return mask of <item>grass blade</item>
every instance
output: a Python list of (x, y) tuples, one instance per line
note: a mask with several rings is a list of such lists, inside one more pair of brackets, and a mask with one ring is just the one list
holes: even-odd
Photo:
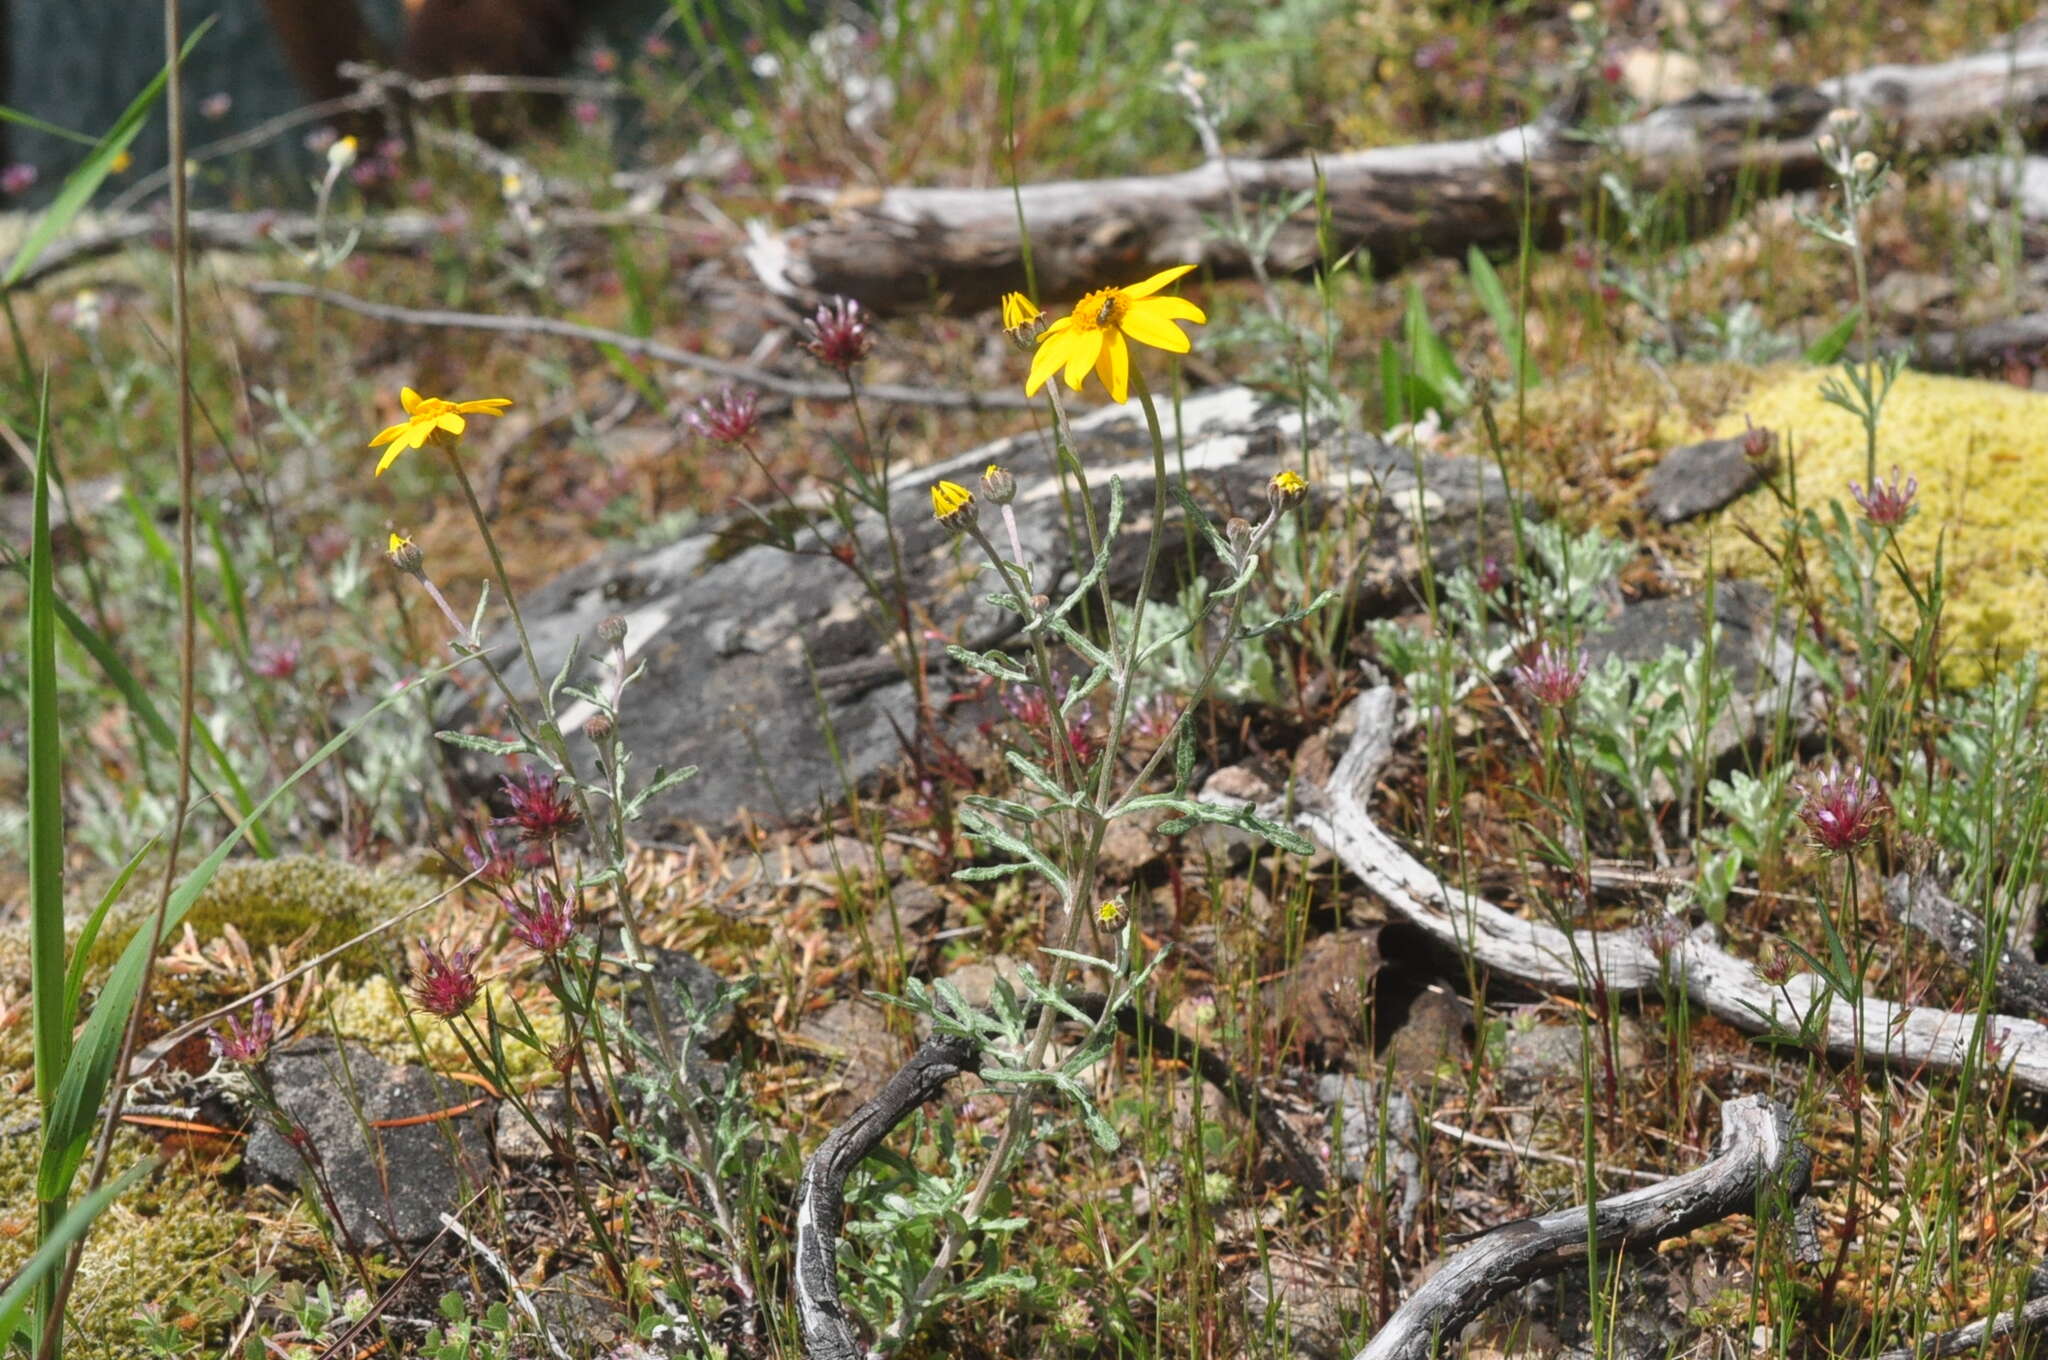
[[(0, 281), (0, 287), (13, 287), (88, 204), (117, 161), (135, 139), (164, 88), (169, 72), (168, 64), (139, 93), (82, 164), (67, 177), (61, 189), (30, 230)], [(194, 30), (179, 54), (181, 62), (216, 20), (211, 16)]]
[[(151, 941), (146, 933), (137, 933), (115, 965), (81, 1034), (45, 1120), (39, 1187), (65, 1186), (75, 1174), (90, 1137), (121, 1046), (128, 1009), (133, 1005), (142, 979)], [(321, 748), (269, 793), (235, 829), (182, 880), (169, 899), (162, 925), (167, 939), (247, 831), (277, 799), (354, 738), (385, 709), (415, 697), (415, 687), (464, 664), (460, 659), (422, 674), (414, 684), (388, 695)]]

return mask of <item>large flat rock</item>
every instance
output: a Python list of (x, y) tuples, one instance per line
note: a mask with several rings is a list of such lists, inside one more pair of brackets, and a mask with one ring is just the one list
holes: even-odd
[[(651, 808), (655, 831), (682, 823), (730, 826), (741, 809), (771, 819), (800, 819), (898, 763), (916, 728), (913, 697), (864, 613), (865, 597), (849, 569), (824, 555), (794, 555), (758, 541), (758, 525), (733, 520), (652, 550), (613, 553), (568, 572), (525, 601), (526, 620), (543, 669), (553, 673), (574, 638), (590, 639), (602, 618), (615, 613), (629, 622), (627, 649), (647, 674), (627, 695), (622, 731), (642, 776), (657, 762), (701, 770)], [(1430, 552), (1440, 570), (1509, 544), (1506, 491), (1496, 471), (1483, 461), (1416, 455), (1358, 431), (1316, 429), (1307, 440), (1317, 515), (1340, 516), (1360, 547), (1351, 584), (1355, 605), (1369, 614), (1416, 607), (1417, 515), (1428, 514)], [(994, 646), (1015, 631), (1016, 620), (982, 601), (994, 585), (971, 545), (933, 522), (927, 488), (941, 477), (972, 485), (990, 462), (1010, 468), (1021, 486), (1014, 509), (1024, 550), (1037, 566), (1036, 588), (1056, 598), (1077, 579), (1068, 524), (1079, 524), (1077, 488), (1053, 477), (1050, 432), (1029, 432), (896, 476), (891, 515), (903, 546), (914, 611), (934, 630), (973, 646)], [(1199, 393), (1180, 404), (1178, 439), (1168, 409), (1169, 467), (1218, 518), (1263, 514), (1266, 482), (1281, 468), (1301, 466), (1303, 442), (1297, 413), (1267, 408), (1246, 388)], [(1151, 509), (1151, 461), (1142, 419), (1134, 408), (1096, 413), (1075, 432), (1099, 516), (1106, 516), (1111, 478), (1121, 478), (1129, 506), (1111, 570), (1125, 600), (1134, 587)], [(961, 679), (935, 639), (927, 656), (941, 694)], [(858, 527), (869, 560), (886, 561), (879, 518)], [(1184, 563), (1178, 506), (1172, 510), (1165, 563)], [(573, 734), (587, 714), (572, 705), (562, 723)], [(1000, 516), (985, 506), (984, 522), (1001, 543)], [(1181, 584), (1167, 570), (1156, 593), (1170, 596)], [(515, 686), (530, 682), (517, 664), (507, 669)], [(580, 678), (594, 682), (600, 671), (586, 662)]]

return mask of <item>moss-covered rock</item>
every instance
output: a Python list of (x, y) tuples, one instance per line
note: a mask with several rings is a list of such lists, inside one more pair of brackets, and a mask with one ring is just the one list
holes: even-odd
[[(1940, 540), (1947, 588), (1945, 676), (1951, 683), (1970, 684), (1986, 678), (1996, 666), (2048, 645), (2048, 524), (2038, 512), (2048, 493), (2048, 397), (1996, 382), (1902, 373), (1883, 408), (1877, 445), (1881, 477), (1895, 465), (1919, 482), (1918, 513), (1899, 534), (1897, 543), (1916, 572), (1930, 572)], [(1821, 507), (1837, 499), (1856, 517), (1848, 483), (1866, 479), (1865, 436), (1860, 420), (1819, 397), (1824, 372), (1800, 367), (1769, 374), (1727, 412), (1717, 433), (1739, 433), (1746, 417), (1779, 433), (1802, 503)], [(1734, 505), (1709, 531), (1718, 560), (1736, 570), (1767, 572), (1766, 558), (1737, 526), (1745, 523), (1773, 544), (1781, 539), (1782, 510), (1766, 491)], [(1892, 628), (1909, 637), (1917, 618), (1912, 599), (1885, 572), (1879, 581), (1881, 614)]]
[[(331, 1022), (338, 1034), (360, 1042), (385, 1061), (396, 1063), (422, 1063), (443, 1071), (472, 1071), (474, 1065), (446, 1021), (412, 1010), (408, 998), (384, 975), (378, 973), (348, 988), (336, 989), (321, 1011), (320, 1028)], [(506, 1065), (514, 1079), (538, 1078), (552, 1070), (547, 1052), (566, 1038), (566, 1025), (553, 997), (537, 987), (524, 989), (518, 1001), (543, 1048), (507, 1038), (503, 1046)], [(482, 1029), (487, 1013), (509, 1018), (514, 1014), (511, 991), (505, 979), (489, 979), (470, 1014)]]
[[(232, 1209), (227, 1193), (213, 1176), (175, 1158), (117, 1201), (103, 1215), (91, 1232), (67, 1313), (69, 1353), (115, 1360), (149, 1357), (135, 1313), (146, 1304), (165, 1304), (164, 1318), (192, 1340), (198, 1354), (218, 1351), (242, 1301), (223, 1286), (221, 1273), (241, 1233), (242, 1216)], [(0, 1139), (0, 1278), (7, 1278), (27, 1261), (34, 1248), (36, 1210), (32, 1193), (40, 1144), (33, 1135)], [(109, 1174), (116, 1177), (154, 1150), (144, 1138), (125, 1133), (116, 1139)], [(0, 1105), (0, 1126), (15, 1124), (32, 1112), (32, 1102), (18, 1098)]]
[[(257, 951), (299, 943), (300, 954), (307, 958), (338, 946), (375, 924), (432, 898), (442, 886), (418, 874), (360, 867), (337, 860), (310, 856), (287, 856), (273, 860), (243, 859), (223, 866), (185, 918), (201, 941), (217, 937), (230, 925)], [(121, 927), (108, 927), (94, 944), (94, 969), (108, 968), (147, 918), (151, 902), (135, 901)], [(376, 967), (374, 947), (366, 944), (338, 959), (345, 975), (364, 976)]]

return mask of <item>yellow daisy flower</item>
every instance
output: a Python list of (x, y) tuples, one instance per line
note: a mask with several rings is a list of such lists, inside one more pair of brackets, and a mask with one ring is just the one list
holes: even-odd
[(1003, 328), (1008, 331), (1031, 325), (1040, 317), (1040, 311), (1025, 294), (1013, 291), (1003, 295), (1001, 302), (1001, 312)]
[(930, 492), (934, 515), (940, 524), (950, 529), (961, 528), (978, 518), (974, 505), (974, 497), (968, 489), (953, 481), (941, 480), (931, 485)]
[(380, 476), (405, 450), (459, 438), (467, 428), (463, 416), (477, 414), (498, 415), (513, 403), (509, 398), (494, 398), (455, 402), (439, 398), (423, 398), (409, 386), (401, 390), (401, 403), (407, 414), (406, 421), (384, 428), (368, 445), (373, 448), (389, 444), (374, 472)]
[(1077, 392), (1092, 367), (1114, 401), (1121, 403), (1128, 398), (1130, 357), (1127, 339), (1173, 353), (1188, 353), (1191, 341), (1173, 322), (1206, 323), (1206, 313), (1186, 298), (1153, 295), (1196, 267), (1191, 264), (1170, 268), (1133, 285), (1096, 290), (1084, 296), (1071, 314), (1055, 321), (1044, 331), (1024, 390), (1033, 396), (1054, 373), (1063, 369), (1068, 386)]

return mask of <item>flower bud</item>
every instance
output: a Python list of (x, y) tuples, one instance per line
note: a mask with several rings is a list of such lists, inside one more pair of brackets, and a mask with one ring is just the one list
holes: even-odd
[(1816, 140), (1816, 148), (1823, 159), (1832, 159), (1836, 154), (1839, 144), (1835, 136), (1830, 133), (1822, 133)]
[(597, 624), (595, 632), (600, 642), (609, 647), (617, 647), (622, 645), (628, 634), (628, 625), (625, 619), (617, 615), (608, 615)]
[(934, 515), (940, 524), (948, 529), (959, 530), (978, 522), (978, 511), (973, 494), (957, 483), (942, 480), (933, 484), (930, 491)]
[(1001, 299), (1002, 326), (1007, 336), (1021, 349), (1028, 350), (1033, 347), (1047, 324), (1035, 304), (1021, 292), (1008, 292)]
[(1113, 927), (1121, 923), (1126, 913), (1126, 905), (1122, 899), (1110, 899), (1099, 903), (1095, 911), (1095, 917), (1098, 924), (1107, 927)]
[(1875, 153), (1868, 150), (1857, 152), (1851, 163), (1851, 168), (1857, 176), (1867, 178), (1875, 175), (1880, 167), (1879, 159)]
[(340, 137), (329, 145), (326, 151), (326, 161), (331, 173), (338, 175), (345, 172), (353, 166), (357, 160), (359, 147), (358, 139), (352, 135)]
[(422, 575), (424, 558), (422, 550), (408, 537), (402, 537), (394, 532), (389, 535), (386, 557), (395, 568), (406, 574), (418, 577)]
[(1829, 112), (1826, 120), (1829, 126), (1839, 132), (1846, 133), (1852, 130), (1861, 122), (1862, 114), (1858, 110), (1848, 107), (1837, 107)]
[(1284, 470), (1273, 477), (1269, 483), (1269, 503), (1276, 514), (1300, 504), (1307, 494), (1307, 482), (1293, 470)]
[(983, 497), (991, 503), (1000, 506), (1008, 505), (1015, 499), (1017, 488), (1014, 476), (1007, 470), (996, 464), (990, 464), (981, 480)]
[(596, 745), (603, 746), (607, 744), (615, 731), (615, 724), (611, 717), (601, 712), (591, 716), (583, 725), (582, 730), (586, 738)]
[(1592, 23), (1597, 15), (1596, 7), (1588, 0), (1578, 0), (1568, 9), (1568, 18), (1571, 23), (1581, 26)]
[(1251, 548), (1254, 530), (1250, 522), (1241, 517), (1234, 516), (1227, 521), (1225, 528), (1225, 537), (1233, 553), (1241, 560), (1248, 554)]

